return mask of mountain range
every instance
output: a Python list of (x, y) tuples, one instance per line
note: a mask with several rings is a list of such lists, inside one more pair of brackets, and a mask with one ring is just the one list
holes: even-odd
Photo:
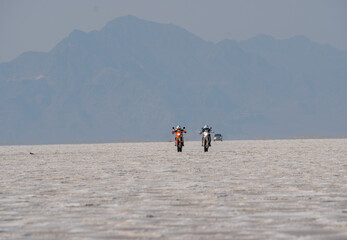
[(206, 41), (178, 26), (146, 21), (133, 16), (123, 16), (115, 19), (106, 24), (104, 28), (86, 33), (78, 30), (72, 32), (49, 52), (26, 52), (10, 62), (0, 64), (0, 143), (58, 143), (70, 141), (137, 139), (157, 140), (171, 138), (171, 127), (179, 124), (187, 127), (187, 139), (199, 139), (198, 129), (205, 124), (213, 126), (214, 131), (223, 134), (226, 139), (246, 139), (258, 137), (276, 138), (289, 136), (318, 135), (347, 135), (347, 51), (338, 50), (328, 45), (319, 44), (303, 36), (297, 36), (287, 39), (279, 40), (267, 35), (260, 35), (244, 41), (223, 40), (217, 43)]

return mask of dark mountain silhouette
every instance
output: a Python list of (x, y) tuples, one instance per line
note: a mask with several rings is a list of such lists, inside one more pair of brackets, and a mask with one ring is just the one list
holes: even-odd
[(188, 137), (193, 140), (199, 138), (197, 132), (200, 126), (206, 123), (229, 138), (277, 137), (303, 135), (339, 135), (347, 133), (347, 94), (347, 52), (337, 50), (327, 45), (320, 45), (302, 36), (279, 40), (263, 35), (241, 42), (226, 40), (216, 43), (208, 42), (176, 26), (145, 21), (132, 16), (125, 16), (111, 21), (101, 30), (87, 33), (75, 30), (48, 53), (26, 52), (12, 62), (0, 64), (0, 142), (25, 143), (54, 143), (79, 140), (147, 139), (155, 140), (170, 137), (170, 128), (178, 124), (185, 125), (190, 133)]

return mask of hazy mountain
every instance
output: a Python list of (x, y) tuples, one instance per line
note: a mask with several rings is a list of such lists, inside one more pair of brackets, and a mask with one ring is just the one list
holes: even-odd
[(208, 42), (176, 26), (145, 21), (132, 16), (125, 16), (111, 21), (101, 30), (87, 33), (75, 30), (48, 53), (26, 52), (12, 62), (0, 64), (0, 142), (31, 143), (56, 142), (80, 140), (147, 139), (155, 140), (170, 137), (170, 127), (179, 124), (185, 125), (190, 133), (188, 137), (192, 139), (199, 137), (197, 133), (201, 125), (207, 123), (229, 138), (275, 137), (299, 135), (339, 135), (347, 133), (347, 94), (347, 52), (337, 50), (327, 45), (320, 45), (302, 36), (279, 40), (263, 35), (241, 42), (227, 40), (217, 43)]

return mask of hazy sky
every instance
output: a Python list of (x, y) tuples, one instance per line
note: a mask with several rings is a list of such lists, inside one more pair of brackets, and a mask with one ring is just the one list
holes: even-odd
[(182, 27), (206, 40), (217, 42), (227, 38), (237, 40), (247, 39), (261, 33), (268, 34), (280, 39), (291, 37), (295, 35), (304, 35), (313, 40), (320, 43), (327, 43), (339, 49), (347, 50), (347, 1), (341, 0), (252, 0), (208, 0), (96, 0), (0, 0), (0, 63), (12, 60), (23, 52), (28, 51), (48, 51), (75, 29), (86, 31), (100, 29), (109, 21), (117, 17), (131, 14), (140, 18), (161, 23), (171, 23)]

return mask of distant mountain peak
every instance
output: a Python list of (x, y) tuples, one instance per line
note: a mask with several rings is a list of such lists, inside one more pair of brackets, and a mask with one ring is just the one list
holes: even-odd
[(194, 42), (205, 43), (204, 40), (183, 28), (179, 26), (172, 24), (167, 24), (159, 23), (141, 19), (137, 17), (130, 15), (119, 17), (112, 20), (108, 23), (105, 26), (101, 31), (105, 33), (112, 33), (109, 35), (130, 39), (136, 37), (137, 39), (141, 39), (146, 38), (151, 42), (150, 38), (155, 39), (164, 39), (163, 36), (167, 36), (166, 37), (166, 40), (170, 39), (173, 41), (179, 41), (185, 39), (189, 39)]
[(69, 35), (68, 38), (77, 39), (79, 39), (85, 37), (88, 33), (85, 32), (77, 29), (73, 30)]
[(284, 42), (300, 44), (312, 44), (316, 45), (318, 44), (307, 37), (303, 35), (297, 35), (287, 38), (281, 39), (277, 39), (274, 37), (270, 35), (262, 34), (260, 34), (256, 36), (247, 40), (241, 41), (241, 43), (248, 42), (253, 42), (259, 44), (257, 45), (262, 44), (266, 45), (274, 43), (277, 41), (278, 42)]
[(318, 45), (322, 45), (318, 43), (311, 40), (307, 37), (303, 35), (295, 35), (295, 36), (285, 39), (282, 40), (284, 41), (291, 42), (296, 44), (313, 45), (317, 46)]
[(131, 22), (139, 22), (146, 21), (144, 20), (132, 15), (125, 15), (127, 16), (122, 16), (115, 18), (107, 23), (108, 24), (112, 24), (116, 22), (128, 23)]
[(124, 16), (118, 17), (112, 20), (105, 25), (104, 29), (109, 29), (117, 27), (123, 25), (129, 26), (141, 24), (148, 23), (156, 24), (159, 25), (159, 23), (152, 22), (145, 20), (139, 18), (132, 15), (128, 15)]

